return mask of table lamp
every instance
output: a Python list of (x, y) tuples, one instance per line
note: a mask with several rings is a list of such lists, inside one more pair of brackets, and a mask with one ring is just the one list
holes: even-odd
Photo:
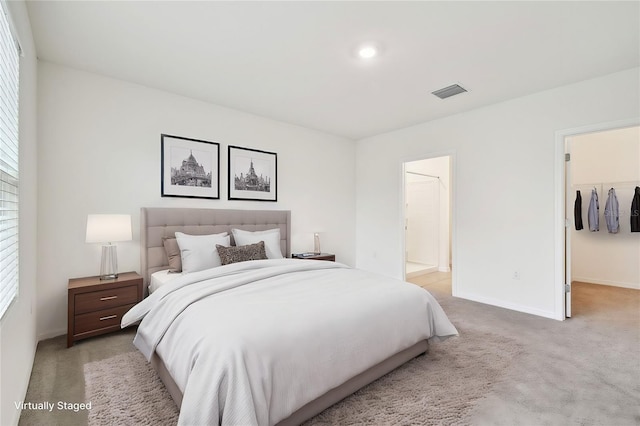
[(315, 232), (314, 235), (314, 254), (321, 254), (320, 241), (320, 237), (319, 232)]
[(126, 241), (132, 240), (131, 216), (119, 214), (89, 214), (87, 219), (86, 238), (86, 243), (103, 243), (102, 248), (102, 253), (100, 275), (100, 280), (114, 279), (118, 277), (117, 260), (117, 246), (112, 244), (113, 242)]

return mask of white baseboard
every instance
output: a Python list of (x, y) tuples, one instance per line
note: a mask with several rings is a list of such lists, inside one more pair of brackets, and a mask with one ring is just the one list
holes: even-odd
[(486, 297), (464, 292), (457, 292), (457, 294), (453, 294), (453, 296), (489, 305), (508, 309), (538, 316), (551, 319), (558, 320), (554, 311), (547, 311), (501, 300)]
[(449, 267), (439, 267), (438, 270), (440, 272), (450, 272), (451, 270), (451, 268)]
[(576, 281), (594, 284), (612, 286), (640, 290), (640, 283), (623, 282), (606, 280), (584, 277), (580, 277), (572, 276), (572, 281)]

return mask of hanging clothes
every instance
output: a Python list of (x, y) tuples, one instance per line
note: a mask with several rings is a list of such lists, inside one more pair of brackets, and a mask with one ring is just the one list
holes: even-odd
[(591, 197), (588, 210), (588, 222), (590, 231), (594, 232), (599, 231), (599, 204), (597, 192), (595, 188), (591, 191)]
[(631, 232), (640, 232), (640, 187), (636, 185), (634, 195), (632, 200), (631, 207), (630, 221), (631, 227)]
[(614, 188), (611, 188), (608, 192), (607, 200), (605, 206), (605, 212), (604, 212), (607, 229), (609, 233), (617, 233), (619, 230), (619, 205), (616, 194)]
[(576, 190), (576, 199), (574, 205), (574, 221), (576, 230), (581, 230), (585, 227), (583, 226), (582, 213), (582, 199), (580, 190)]

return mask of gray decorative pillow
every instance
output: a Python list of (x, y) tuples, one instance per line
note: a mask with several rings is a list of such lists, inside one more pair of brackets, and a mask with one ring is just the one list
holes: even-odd
[(181, 252), (177, 242), (176, 238), (172, 237), (163, 237), (163, 243), (170, 267), (169, 272), (182, 272)]
[(253, 244), (241, 246), (235, 246), (227, 247), (219, 245), (216, 245), (222, 264), (223, 265), (246, 261), (267, 259), (264, 241), (260, 241), (260, 242)]

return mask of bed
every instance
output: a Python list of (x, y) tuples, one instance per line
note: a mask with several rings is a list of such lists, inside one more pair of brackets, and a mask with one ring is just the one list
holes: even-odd
[(413, 285), (351, 268), (336, 262), (290, 259), (291, 213), (287, 211), (162, 208), (142, 208), (141, 213), (141, 266), (145, 285), (149, 285), (152, 275), (170, 267), (163, 241), (179, 232), (194, 235), (230, 233), (230, 244), (234, 246), (233, 229), (257, 232), (278, 229), (282, 258), (241, 262), (181, 275), (161, 286), (123, 317), (123, 326), (140, 322), (134, 343), (154, 367), (180, 410), (179, 424), (215, 424), (298, 425), (364, 386), (426, 351), (430, 340), (456, 335), (457, 331), (435, 299), (426, 291)]

